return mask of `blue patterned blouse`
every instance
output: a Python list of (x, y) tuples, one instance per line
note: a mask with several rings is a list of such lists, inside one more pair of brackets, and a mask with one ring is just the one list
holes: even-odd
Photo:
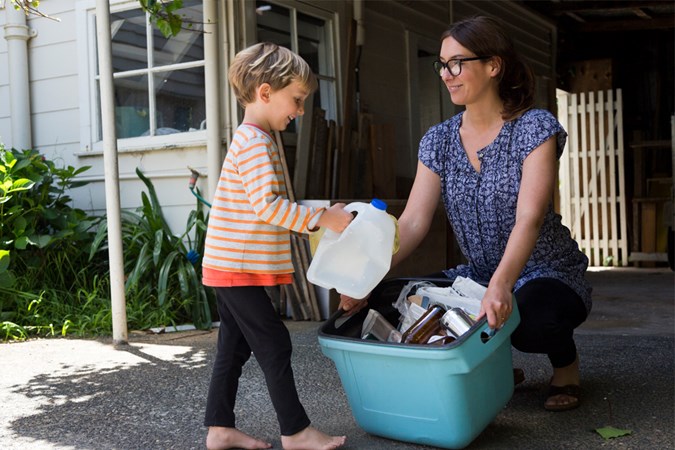
[[(516, 120), (505, 123), (495, 140), (477, 153), (482, 169), (478, 173), (470, 163), (460, 139), (459, 131), (463, 112), (429, 129), (420, 142), (419, 161), (441, 177), (441, 193), (447, 215), (461, 250), (469, 263), (444, 272), (449, 277), (463, 276), (487, 285), (502, 257), (515, 222), (516, 208), (524, 160), (532, 151), (552, 136), (557, 134), (557, 157), (561, 156), (567, 134), (552, 114), (546, 110), (532, 109)], [(589, 259), (579, 250), (578, 245), (571, 237), (570, 232), (561, 222), (561, 216), (555, 213), (550, 204), (533, 252), (514, 287), (514, 291), (530, 280), (544, 277), (558, 279), (572, 288), (582, 299), (589, 313), (591, 308), (591, 288), (584, 277)]]

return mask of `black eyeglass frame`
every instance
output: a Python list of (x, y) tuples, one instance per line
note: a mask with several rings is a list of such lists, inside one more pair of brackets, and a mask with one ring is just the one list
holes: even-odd
[[(449, 60), (445, 63), (439, 60), (434, 61), (432, 64), (435, 72), (439, 77), (442, 76), (442, 70), (445, 68), (452, 76), (456, 77), (460, 75), (462, 70), (462, 63), (470, 61), (483, 60), (492, 58), (492, 56), (476, 56), (478, 57), (462, 58), (454, 58)], [(457, 74), (452, 70), (457, 66)], [(455, 63), (451, 68), (450, 64)]]

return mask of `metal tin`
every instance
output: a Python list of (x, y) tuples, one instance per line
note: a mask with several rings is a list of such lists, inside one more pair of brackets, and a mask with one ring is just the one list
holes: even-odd
[(441, 318), (440, 323), (444, 328), (458, 338), (471, 328), (476, 323), (463, 309), (456, 307), (449, 309)]

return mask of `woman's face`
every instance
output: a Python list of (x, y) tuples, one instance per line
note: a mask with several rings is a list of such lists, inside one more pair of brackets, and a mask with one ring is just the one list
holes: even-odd
[[(488, 96), (498, 95), (497, 84), (494, 78), (498, 72), (490, 59), (465, 61), (459, 63), (461, 70), (458, 76), (452, 75), (448, 69), (443, 69), (440, 75), (450, 94), (452, 102), (457, 105), (468, 105), (476, 102)], [(462, 46), (453, 37), (448, 37), (442, 41), (439, 59), (442, 63), (457, 64), (457, 60), (490, 55), (477, 55)]]

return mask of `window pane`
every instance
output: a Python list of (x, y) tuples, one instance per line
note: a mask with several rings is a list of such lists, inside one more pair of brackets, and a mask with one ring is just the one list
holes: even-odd
[(136, 69), (147, 68), (147, 60), (146, 15), (141, 9), (135, 9), (111, 14), (112, 46), (112, 55), (113, 71), (118, 72)]
[(135, 137), (149, 134), (149, 116), (148, 95), (147, 76), (137, 76), (114, 80), (115, 98), (115, 117), (117, 138)]
[(320, 58), (320, 45), (324, 38), (324, 31), (325, 21), (300, 13), (297, 14), (298, 32), (298, 41), (299, 53), (308, 63), (315, 74), (332, 75), (321, 72), (326, 69)]
[[(291, 49), (290, 20), (290, 13), (288, 9), (262, 1), (256, 1), (256, 7), (261, 13), (257, 18), (257, 24), (258, 42), (266, 41), (275, 43), (278, 45)], [(270, 8), (268, 11), (263, 8)]]
[(157, 113), (156, 117), (157, 135), (196, 130), (205, 128), (205, 110), (204, 67), (196, 67), (189, 69), (158, 73), (155, 77), (156, 105)]
[(153, 49), (154, 67), (178, 63), (204, 60), (203, 27), (203, 18), (202, 5), (201, 1), (190, 0), (184, 2), (184, 7), (175, 12), (183, 18), (183, 28), (177, 35), (167, 39), (162, 34), (156, 27), (153, 27)]

